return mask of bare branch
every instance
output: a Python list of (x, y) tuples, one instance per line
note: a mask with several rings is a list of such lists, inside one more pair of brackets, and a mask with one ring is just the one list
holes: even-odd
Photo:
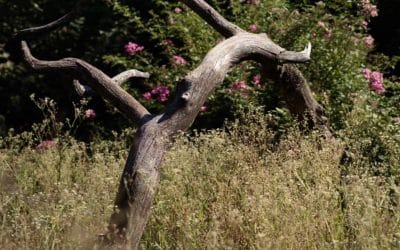
[(208, 4), (202, 0), (180, 0), (202, 18), (218, 32), (225, 37), (230, 37), (235, 35), (241, 32), (245, 32), (244, 30), (232, 23), (227, 20)]
[(131, 119), (137, 121), (141, 121), (142, 119), (150, 114), (145, 107), (141, 105), (138, 101), (124, 90), (110, 78), (100, 70), (86, 62), (82, 60), (74, 58), (66, 58), (55, 61), (49, 61), (39, 60), (33, 57), (27, 44), (25, 41), (21, 41), (21, 47), (25, 61), (35, 70), (53, 70), (66, 72), (72, 74), (75, 78), (88, 83), (92, 88), (104, 98), (109, 101), (119, 109), (123, 113), (127, 115)]
[[(254, 34), (246, 32), (241, 32), (223, 41), (210, 50), (199, 66), (188, 74), (178, 86), (174, 101), (168, 105), (164, 113), (154, 117), (141, 127), (136, 136), (127, 161), (121, 181), (115, 204), (117, 209), (111, 217), (110, 224), (111, 233), (123, 233), (125, 228), (129, 226), (127, 237), (133, 249), (137, 249), (143, 232), (158, 183), (159, 175), (159, 169), (164, 154), (168, 146), (165, 141), (179, 131), (186, 131), (192, 124), (199, 112), (202, 105), (217, 86), (222, 83), (226, 75), (232, 67), (244, 60), (253, 59), (262, 63), (269, 63), (276, 66), (280, 55), (285, 52), (298, 57), (290, 57), (290, 60), (305, 61), (309, 60), (309, 55), (305, 54), (287, 51), (271, 41), (265, 34)], [(286, 58), (280, 58), (285, 62)]]
[(310, 41), (304, 50), (300, 52), (284, 51), (280, 54), (278, 56), (278, 60), (280, 63), (287, 62), (297, 62), (297, 63), (310, 61), (311, 60), (310, 56), (311, 52), (311, 44)]
[[(128, 80), (132, 78), (149, 78), (150, 74), (146, 72), (143, 72), (133, 69), (122, 72), (111, 79), (117, 84), (120, 85)], [(92, 94), (93, 90), (90, 86), (81, 84), (79, 80), (74, 79), (73, 81), (73, 85), (75, 89), (75, 90), (79, 96), (89, 95)]]
[(113, 77), (112, 80), (118, 84), (119, 85), (120, 85), (125, 82), (129, 79), (134, 78), (149, 78), (150, 76), (150, 74), (146, 72), (142, 72), (135, 69), (131, 69), (123, 72)]
[[(187, 75), (177, 90), (177, 95), (173, 103), (167, 107), (166, 112), (160, 116), (160, 121), (167, 120), (174, 124), (166, 126), (174, 131), (181, 130), (186, 130), (194, 120), (201, 107), (211, 93), (223, 80), (232, 67), (242, 61), (250, 59), (255, 60), (263, 64), (267, 64), (276, 65), (280, 59), (282, 63), (295, 62), (306, 62), (310, 57), (302, 52), (299, 53), (285, 50), (273, 42), (264, 34), (256, 34), (244, 32), (227, 39), (215, 46), (206, 56), (199, 66)], [(285, 58), (280, 58), (281, 54), (286, 52), (297, 57), (290, 57), (290, 61), (285, 61)], [(184, 122), (189, 120), (189, 123)], [(171, 118), (176, 116), (177, 118)]]
[(91, 95), (93, 92), (92, 88), (90, 86), (81, 84), (79, 80), (75, 79), (73, 81), (73, 86), (75, 91), (78, 95), (78, 96), (82, 97), (86, 95)]
[[(214, 29), (227, 38), (236, 35), (240, 33), (247, 33), (247, 32), (227, 20), (222, 16), (214, 9), (203, 0), (180, 0), (195, 12), (214, 28)], [(302, 63), (310, 61), (311, 47), (311, 43), (308, 44), (304, 51), (300, 52), (295, 52), (283, 50), (277, 58), (277, 62), (282, 63)]]
[(78, 15), (80, 11), (80, 7), (85, 0), (79, 0), (76, 4), (73, 10), (66, 14), (60, 18), (54, 21), (44, 25), (30, 28), (24, 29), (20, 31), (16, 34), (15, 38), (21, 40), (26, 39), (29, 37), (35, 36), (40, 34), (47, 33), (56, 29), (68, 23), (74, 19)]

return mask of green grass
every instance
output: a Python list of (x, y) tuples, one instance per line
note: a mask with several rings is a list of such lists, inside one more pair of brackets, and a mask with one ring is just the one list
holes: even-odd
[[(199, 133), (194, 136), (183, 134), (176, 137), (174, 146), (167, 156), (162, 169), (161, 181), (155, 203), (142, 242), (143, 249), (378, 249), (400, 249), (400, 211), (395, 199), (400, 193), (399, 187), (393, 181), (393, 176), (376, 175), (351, 165), (343, 177), (340, 162), (344, 147), (338, 140), (324, 139), (317, 133), (302, 134), (297, 128), (290, 129), (277, 143), (275, 134), (266, 127), (264, 117), (229, 125), (226, 129)], [(125, 141), (120, 137), (113, 142), (107, 141), (98, 142), (89, 146), (72, 140), (60, 140), (57, 147), (39, 153), (30, 147), (11, 147), (0, 150), (0, 249), (88, 249), (99, 248), (95, 246), (96, 235), (104, 232), (113, 207), (113, 201), (127, 152)]]

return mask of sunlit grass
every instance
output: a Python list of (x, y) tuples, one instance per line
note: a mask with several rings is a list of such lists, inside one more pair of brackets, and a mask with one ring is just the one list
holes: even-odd
[[(302, 134), (297, 128), (290, 129), (277, 143), (275, 133), (267, 129), (265, 117), (258, 117), (230, 125), (225, 129), (198, 133), (194, 136), (179, 135), (163, 166), (160, 186), (152, 212), (141, 246), (146, 249), (385, 249), (400, 248), (400, 211), (394, 199), (400, 192), (398, 186), (387, 177), (375, 176), (364, 171), (348, 169), (344, 177), (340, 164), (344, 146), (338, 140), (324, 139), (317, 133)], [(56, 147), (40, 152), (30, 147), (19, 149), (1, 149), (0, 154), (0, 249), (95, 249), (96, 235), (104, 232), (113, 207), (113, 202), (120, 174), (125, 160), (127, 148), (123, 138), (117, 137), (115, 142), (103, 141), (89, 146), (72, 140), (60, 141)]]

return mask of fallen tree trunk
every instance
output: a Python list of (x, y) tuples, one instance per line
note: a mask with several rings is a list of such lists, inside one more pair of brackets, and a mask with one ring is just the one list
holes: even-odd
[[(213, 91), (220, 85), (231, 68), (245, 60), (255, 60), (272, 72), (268, 77), (274, 81), (281, 95), (285, 99), (292, 114), (301, 119), (309, 118), (311, 126), (317, 126), (326, 127), (326, 119), (323, 114), (323, 108), (314, 99), (305, 79), (301, 73), (292, 63), (303, 63), (310, 60), (311, 44), (302, 52), (287, 51), (276, 44), (265, 34), (252, 34), (227, 21), (203, 0), (181, 0), (185, 4), (199, 15), (221, 34), (227, 38), (210, 50), (199, 66), (187, 75), (178, 85), (175, 98), (172, 103), (167, 106), (164, 112), (158, 115), (151, 115), (146, 108), (119, 86), (118, 80), (111, 78), (90, 64), (79, 59), (69, 58), (56, 61), (42, 61), (33, 57), (24, 39), (26, 34), (32, 35), (43, 30), (48, 31), (58, 27), (70, 19), (69, 15), (47, 25), (22, 31), (18, 36), (20, 40), (25, 59), (32, 68), (39, 70), (54, 70), (71, 73), (78, 81), (73, 82), (76, 88), (82, 87), (79, 82), (84, 83), (114, 105), (129, 118), (139, 123), (139, 128), (136, 134), (124, 168), (115, 202), (115, 211), (111, 217), (109, 225), (109, 231), (106, 237), (111, 243), (120, 237), (126, 243), (128, 248), (137, 249), (141, 239), (158, 186), (163, 158), (171, 144), (171, 138), (179, 131), (185, 131), (189, 129), (199, 112), (201, 107)], [(135, 77), (136, 74), (125, 74), (124, 80), (129, 76)]]

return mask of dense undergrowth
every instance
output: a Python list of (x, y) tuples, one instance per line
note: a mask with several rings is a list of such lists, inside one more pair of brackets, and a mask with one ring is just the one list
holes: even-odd
[[(271, 128), (273, 116), (251, 111), (235, 122), (229, 123), (222, 129), (178, 135), (162, 169), (161, 182), (151, 216), (142, 243), (143, 249), (346, 249), (387, 249), (400, 247), (400, 210), (398, 206), (400, 191), (398, 184), (400, 144), (392, 144), (387, 158), (393, 168), (390, 175), (371, 170), (371, 164), (362, 157), (344, 160), (343, 153), (347, 146), (345, 141), (334, 139), (325, 139), (317, 132), (303, 133), (294, 123), (278, 136)], [(112, 141), (100, 141), (90, 144), (78, 142), (67, 136), (60, 136), (56, 143), (41, 148), (33, 147), (20, 147), (34, 141), (37, 135), (31, 133), (21, 136), (5, 138), (3, 143), (10, 143), (14, 146), (0, 152), (0, 244), (3, 249), (86, 249), (95, 247), (96, 235), (104, 233), (107, 221), (113, 209), (113, 200), (128, 147), (126, 139), (133, 131), (117, 135)], [(347, 153), (352, 155), (361, 154), (356, 147)], [(354, 130), (345, 132), (354, 134)]]

